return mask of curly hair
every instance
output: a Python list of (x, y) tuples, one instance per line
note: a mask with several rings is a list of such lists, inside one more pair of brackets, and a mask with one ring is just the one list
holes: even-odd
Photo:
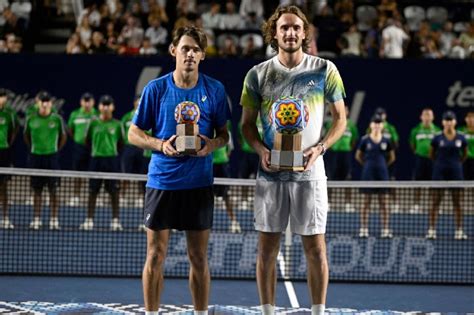
[(276, 27), (278, 19), (284, 14), (288, 13), (293, 14), (300, 18), (303, 22), (305, 37), (302, 44), (303, 51), (307, 51), (309, 47), (311, 39), (309, 29), (309, 23), (304, 13), (297, 6), (292, 5), (288, 6), (279, 6), (266, 22), (262, 25), (262, 31), (266, 44), (270, 44), (272, 48), (276, 51), (278, 51), (278, 41), (274, 38), (276, 34)]
[(205, 51), (207, 47), (207, 38), (205, 34), (202, 29), (199, 28), (194, 26), (185, 26), (177, 28), (173, 33), (173, 35), (172, 42), (173, 46), (177, 47), (180, 40), (182, 36), (188, 36), (194, 39), (202, 51)]

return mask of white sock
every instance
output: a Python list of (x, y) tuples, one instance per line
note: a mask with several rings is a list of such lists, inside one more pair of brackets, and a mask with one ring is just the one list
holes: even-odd
[(194, 310), (194, 315), (208, 315), (208, 310), (202, 311), (198, 311)]
[(145, 311), (145, 314), (148, 315), (159, 315), (159, 311)]
[(313, 304), (311, 308), (311, 314), (314, 315), (324, 315), (325, 311), (325, 304), (319, 304), (315, 305)]
[(261, 310), (263, 315), (274, 315), (275, 310), (273, 305), (269, 304), (263, 304), (265, 305), (261, 305)]

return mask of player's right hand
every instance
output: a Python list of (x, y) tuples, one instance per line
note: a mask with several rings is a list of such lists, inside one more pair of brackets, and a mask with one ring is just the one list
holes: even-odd
[(265, 148), (260, 152), (259, 157), (260, 155), (260, 161), (262, 169), (266, 172), (275, 172), (275, 170), (271, 168), (271, 164), (270, 159), (271, 155), (270, 151), (266, 148)]

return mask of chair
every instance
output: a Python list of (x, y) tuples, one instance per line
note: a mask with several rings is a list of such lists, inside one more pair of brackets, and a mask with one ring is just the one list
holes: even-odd
[(423, 20), (425, 19), (426, 15), (425, 9), (420, 6), (413, 5), (405, 7), (404, 11), (404, 16), (407, 22), (408, 27), (410, 31), (415, 31), (419, 30), (420, 25)]
[(434, 23), (443, 24), (448, 18), (448, 11), (445, 7), (437, 6), (429, 6), (426, 12), (426, 16), (428, 20), (432, 23)]
[(373, 21), (377, 19), (378, 14), (376, 9), (374, 6), (366, 5), (362, 5), (358, 7), (357, 6), (356, 12), (357, 26), (358, 30), (363, 32), (369, 30), (372, 26)]

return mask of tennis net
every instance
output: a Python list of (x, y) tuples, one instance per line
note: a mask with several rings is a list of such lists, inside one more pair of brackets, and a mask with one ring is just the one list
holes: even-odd
[[(144, 183), (146, 179), (145, 175), (59, 171), (8, 168), (0, 168), (0, 210), (5, 203), (8, 210), (8, 222), (5, 216), (0, 216), (0, 274), (30, 274), (108, 276), (140, 276), (146, 253), (146, 237), (142, 225)], [(421, 283), (474, 283), (474, 182), (362, 182), (349, 181), (345, 182), (328, 182), (330, 210), (328, 216), (326, 240), (331, 280)], [(219, 178), (215, 181), (216, 191), (225, 189), (227, 195), (215, 197), (214, 223), (209, 244), (209, 262), (212, 278), (255, 278), (255, 269), (258, 235), (253, 226), (253, 201), (255, 186), (255, 180), (223, 179)], [(279, 270), (279, 278), (298, 280), (306, 279), (306, 264), (300, 236), (284, 233), (281, 242), (281, 253), (285, 263)], [(188, 277), (189, 267), (186, 252), (186, 240), (184, 232), (172, 230), (165, 267), (165, 277)], [(113, 180), (120, 185), (118, 204), (118, 222), (112, 219), (112, 204), (109, 194), (102, 188), (97, 197), (93, 226), (85, 226), (90, 195), (88, 187), (89, 180)], [(46, 180), (59, 179), (60, 184), (51, 198), (46, 185), (40, 199), (35, 197), (30, 186), (32, 178)], [(440, 198), (435, 238), (427, 238), (429, 214), (434, 202)], [(361, 230), (361, 213), (366, 205), (370, 211), (367, 221), (367, 233)], [(460, 217), (455, 216), (457, 206), (461, 209), (463, 234), (469, 238), (459, 237), (456, 230)], [(41, 200), (42, 209), (39, 224), (34, 218)], [(51, 213), (56, 206), (58, 214), (56, 223)], [(384, 235), (384, 223), (390, 232)], [(235, 215), (236, 221), (231, 220), (230, 211)], [(384, 206), (387, 214), (383, 220)]]

